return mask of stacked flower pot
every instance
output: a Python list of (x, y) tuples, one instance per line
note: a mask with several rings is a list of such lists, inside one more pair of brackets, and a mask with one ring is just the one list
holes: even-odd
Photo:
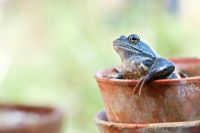
[(38, 106), (22, 105), (1, 103), (0, 106), (0, 133), (61, 133), (61, 130), (63, 118), (63, 112), (59, 109), (54, 107)]
[(157, 80), (152, 82), (148, 84), (143, 87), (141, 95), (131, 93), (133, 89), (139, 81), (133, 80), (117, 79), (107, 78), (106, 76), (113, 72), (114, 68), (110, 68), (98, 71), (96, 74), (96, 79), (99, 86), (100, 90), (105, 106), (105, 110), (100, 111), (95, 118), (95, 122), (101, 133), (200, 133), (200, 59), (196, 58), (175, 58), (171, 59), (176, 65), (178, 69), (185, 73), (190, 77), (178, 79), (167, 79)]

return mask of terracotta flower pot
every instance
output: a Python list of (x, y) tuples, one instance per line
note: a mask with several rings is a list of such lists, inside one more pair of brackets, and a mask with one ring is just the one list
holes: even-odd
[[(187, 121), (200, 119), (200, 76), (195, 77), (191, 77), (179, 79), (166, 79), (154, 81), (147, 85), (143, 87), (141, 96), (131, 93), (132, 90), (138, 82), (137, 80), (127, 80), (109, 79), (103, 76), (107, 75), (113, 71), (113, 67), (108, 69), (102, 70), (97, 72), (96, 77), (104, 102), (107, 115), (109, 121), (115, 122), (126, 123), (149, 123), (172, 122)], [(189, 58), (185, 59), (181, 58), (179, 59), (172, 59), (178, 66), (182, 70), (189, 74), (194, 76), (195, 73), (200, 73), (200, 69), (192, 69), (200, 67), (200, 59), (194, 58)]]
[(107, 117), (105, 111), (100, 111), (95, 118), (95, 122), (101, 133), (199, 133), (200, 131), (200, 120), (195, 121), (179, 122), (160, 123), (144, 124), (137, 124), (119, 123), (109, 122), (107, 119)]
[(171, 60), (177, 64), (179, 70), (180, 70), (185, 73), (187, 73), (187, 75), (191, 77), (196, 76), (200, 76), (200, 59), (198, 58), (172, 58)]
[(0, 104), (0, 133), (59, 133), (61, 132), (61, 128), (63, 116), (63, 113), (59, 110), (55, 108), (47, 107), (38, 107), (32, 106), (4, 104)]

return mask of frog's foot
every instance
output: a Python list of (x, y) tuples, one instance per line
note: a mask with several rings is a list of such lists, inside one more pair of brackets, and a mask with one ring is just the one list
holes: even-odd
[(157, 79), (161, 79), (165, 78), (174, 72), (175, 68), (175, 65), (171, 62), (166, 59), (162, 58), (157, 58), (159, 59), (156, 59), (154, 63), (150, 68), (146, 75), (143, 79), (139, 81), (135, 88), (133, 90), (134, 94), (137, 88), (139, 88), (139, 95), (141, 95), (141, 91), (143, 86), (144, 86), (145, 83), (148, 83), (152, 81)]
[(146, 82), (146, 78), (145, 77), (139, 81), (136, 85), (131, 93), (134, 94), (135, 94), (136, 90), (138, 90), (138, 94), (141, 95), (142, 89), (144, 85)]
[(187, 78), (188, 77), (187, 74), (184, 73), (180, 71), (176, 71), (174, 72), (165, 78), (168, 79), (176, 79)]
[(180, 71), (178, 72), (181, 78), (187, 78), (188, 76), (188, 75)]
[(139, 96), (141, 93), (141, 86), (140, 88), (142, 81), (141, 79), (136, 85), (132, 91), (131, 90), (131, 94), (135, 94), (135, 93), (139, 86), (139, 92), (140, 92)]

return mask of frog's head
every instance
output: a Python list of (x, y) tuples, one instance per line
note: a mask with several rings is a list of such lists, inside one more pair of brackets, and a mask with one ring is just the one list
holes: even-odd
[(121, 59), (127, 59), (131, 57), (132, 56), (138, 56), (151, 58), (153, 59), (159, 56), (156, 52), (145, 43), (144, 42), (140, 40), (139, 36), (135, 34), (132, 34), (127, 37), (126, 36), (122, 36), (117, 39), (113, 41), (113, 46), (116, 52), (120, 55)]

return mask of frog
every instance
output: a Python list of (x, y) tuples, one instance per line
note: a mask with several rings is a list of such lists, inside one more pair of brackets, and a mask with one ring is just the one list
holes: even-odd
[(117, 52), (121, 59), (121, 68), (118, 72), (117, 76), (114, 78), (121, 79), (132, 79), (139, 80), (139, 81), (133, 90), (134, 95), (137, 89), (139, 89), (138, 91), (139, 95), (141, 95), (141, 91), (143, 86), (146, 84), (159, 79), (176, 79), (181, 78), (180, 74), (183, 75), (177, 69), (175, 64), (171, 61), (166, 58), (160, 56), (154, 49), (150, 47), (150, 45), (142, 41), (138, 35), (136, 34), (130, 34), (129, 36), (125, 36), (123, 35), (113, 41), (113, 46), (115, 51)]

